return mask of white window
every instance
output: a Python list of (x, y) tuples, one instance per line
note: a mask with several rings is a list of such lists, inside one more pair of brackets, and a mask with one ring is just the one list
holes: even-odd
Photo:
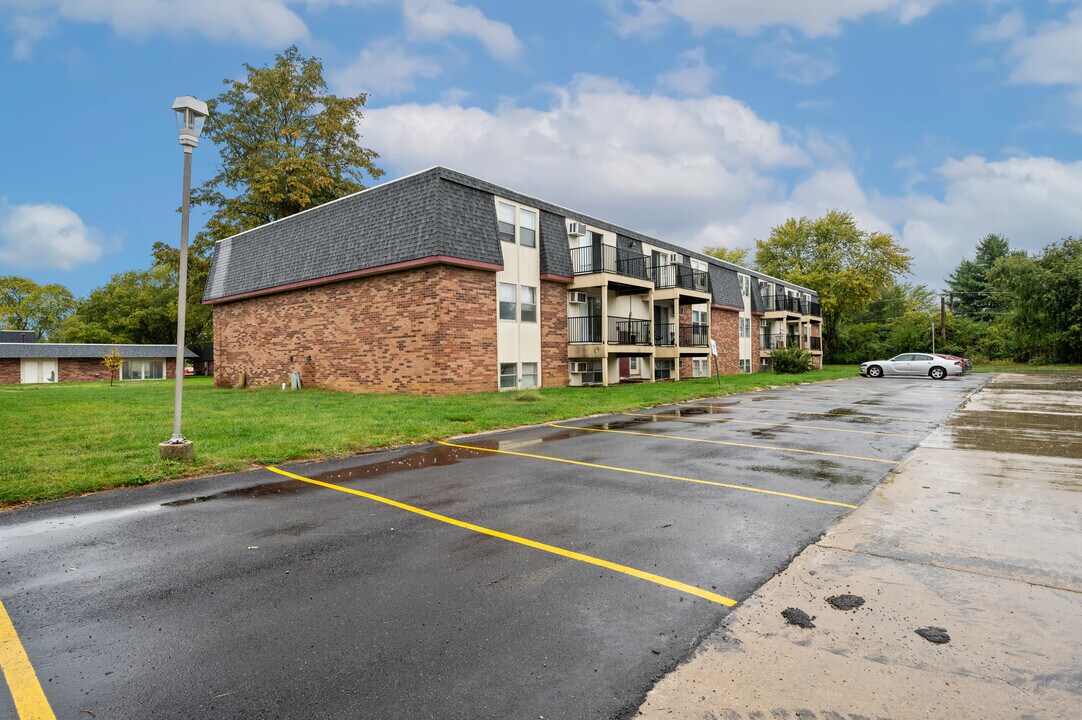
[(497, 204), (498, 212), (498, 233), (501, 241), (515, 243), (515, 206), (500, 202)]
[(674, 361), (671, 359), (655, 359), (655, 380), (671, 379)]
[(528, 247), (536, 247), (536, 242), (537, 216), (534, 212), (526, 210), (519, 210), (519, 241), (521, 245)]
[(750, 278), (745, 275), (741, 274), (738, 275), (741, 289), (742, 296), (746, 297), (750, 295)]
[(513, 389), (517, 387), (517, 363), (500, 363), (500, 372), (499, 385), (500, 389)]
[(499, 320), (517, 320), (517, 307), (516, 294), (517, 288), (515, 284), (499, 283)]
[(521, 363), (522, 370), (520, 387), (525, 388), (534, 388), (538, 387), (538, 363)]
[(629, 360), (629, 369), (633, 371), (638, 371), (638, 358), (633, 356)]
[(127, 360), (123, 362), (121, 370), (121, 380), (129, 380), (161, 379), (164, 378), (164, 370), (165, 360)]
[(740, 373), (751, 373), (751, 359), (739, 359)]
[(704, 310), (692, 310), (692, 324), (707, 324), (708, 311)]
[(696, 357), (692, 359), (692, 373), (693, 377), (707, 377), (709, 372), (709, 359), (705, 357)]
[(520, 295), (520, 318), (522, 322), (537, 322), (537, 288), (523, 285), (519, 287)]

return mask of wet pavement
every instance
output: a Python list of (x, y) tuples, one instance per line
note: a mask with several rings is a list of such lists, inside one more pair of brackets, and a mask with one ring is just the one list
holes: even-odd
[[(0, 594), (57, 717), (141, 718), (258, 717), (606, 718), (631, 716), (655, 681), (690, 656), (732, 611), (724, 604), (680, 589), (689, 587), (742, 602), (865, 497), (987, 377), (945, 380), (860, 378), (779, 389), (517, 430), (285, 469), (323, 486), (262, 470), (100, 494), (0, 514)], [(842, 613), (825, 605), (810, 615), (859, 616), (868, 606)], [(0, 718), (14, 714), (11, 699), (0, 686)]]
[[(1082, 413), (1082, 374), (1000, 374), (952, 415), (870, 497), (725, 618), (690, 660), (657, 684), (640, 710), (640, 717), (753, 718), (1005, 718), (1075, 719), (1082, 716), (1082, 455), (1077, 430)], [(865, 602), (843, 613), (834, 610), (839, 593), (860, 596)], [(814, 619), (814, 628), (792, 627), (788, 618), (795, 608)]]

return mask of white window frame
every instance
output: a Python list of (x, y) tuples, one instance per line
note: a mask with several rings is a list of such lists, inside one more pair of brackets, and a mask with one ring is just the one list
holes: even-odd
[[(534, 323), (538, 322), (538, 288), (533, 286), (525, 285), (518, 285), (518, 309), (520, 322), (529, 322)], [(531, 295), (532, 302), (526, 302), (526, 295)], [(531, 317), (527, 317), (527, 310), (529, 307)]]
[[(132, 358), (123, 360), (119, 375), (121, 381), (137, 381), (157, 379), (166, 379), (167, 368), (165, 359), (157, 358)], [(161, 378), (153, 378), (153, 364), (160, 364), (161, 368)], [(139, 367), (138, 377), (133, 377), (133, 363), (138, 363)], [(126, 373), (129, 377), (124, 377)]]
[[(518, 363), (499, 363), (498, 374), (499, 381), (498, 384), (500, 390), (513, 390), (518, 388)], [(511, 384), (505, 385), (505, 378), (511, 378)], [(511, 373), (504, 372), (506, 368), (512, 368)]]
[(696, 378), (709, 376), (709, 358), (705, 357), (692, 357), (692, 376)]
[[(519, 293), (518, 286), (512, 283), (508, 283), (498, 282), (498, 298), (497, 296), (498, 309), (497, 316), (500, 321), (509, 322), (516, 322), (519, 318)], [(514, 308), (512, 312), (513, 317), (504, 317), (504, 306), (507, 304), (513, 304)], [(503, 298), (504, 288), (509, 288), (512, 299), (508, 300)]]
[[(540, 362), (513, 362), (509, 363), (498, 363), (498, 387), (500, 391), (524, 389), (535, 389), (541, 387), (541, 375)], [(523, 378), (532, 378), (534, 384), (527, 385)], [(504, 385), (506, 380), (513, 378), (513, 384)], [(513, 376), (504, 370), (513, 368)], [(527, 372), (530, 368), (534, 372)]]
[[(540, 211), (536, 209), (519, 205), (513, 202), (497, 198), (497, 227), (499, 238), (502, 242), (513, 243), (536, 250), (538, 245), (540, 230)], [(500, 222), (512, 224), (512, 237), (505, 237), (499, 228)], [(532, 231), (532, 243), (524, 243), (522, 230)], [(533, 218), (533, 228), (525, 226), (523, 218), (524, 214)], [(501, 213), (509, 209), (513, 212), (508, 219), (501, 219)]]
[(708, 310), (693, 310), (691, 311), (692, 321), (693, 324), (700, 324), (704, 325), (708, 324)]

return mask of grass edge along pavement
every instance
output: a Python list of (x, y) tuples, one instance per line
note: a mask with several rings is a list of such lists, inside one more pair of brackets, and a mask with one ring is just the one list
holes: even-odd
[(195, 442), (195, 460), (188, 465), (161, 460), (156, 445), (171, 433), (173, 381), (8, 386), (0, 390), (0, 509), (119, 487), (242, 470), (253, 466), (342, 457), (369, 450), (434, 441), (452, 436), (628, 410), (771, 387), (856, 376), (854, 366), (832, 366), (802, 375), (751, 374), (722, 376), (720, 388), (714, 378), (593, 388), (559, 388), (432, 397), (384, 394), (357, 394), (315, 389), (282, 392), (278, 387), (237, 390), (214, 388), (210, 378), (185, 379), (184, 434)]

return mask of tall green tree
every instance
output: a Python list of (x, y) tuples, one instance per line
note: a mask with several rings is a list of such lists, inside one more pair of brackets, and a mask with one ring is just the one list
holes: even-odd
[(149, 270), (134, 270), (114, 275), (107, 284), (94, 290), (79, 305), (77, 309), (62, 325), (62, 338), (67, 342), (127, 343), (171, 344), (176, 342), (177, 289), (175, 276), (164, 267), (154, 267)]
[(963, 259), (951, 273), (948, 279), (948, 286), (953, 298), (953, 309), (956, 314), (968, 316), (974, 319), (987, 322), (992, 320), (1002, 308), (993, 294), (989, 274), (992, 268), (999, 259), (1007, 256), (1011, 253), (1009, 242), (1005, 237), (997, 234), (988, 234), (977, 243), (974, 260)]
[(907, 249), (896, 243), (891, 234), (861, 230), (850, 212), (833, 210), (818, 219), (792, 218), (773, 228), (768, 240), (756, 240), (756, 267), (763, 272), (816, 290), (819, 296), (823, 318), (823, 334), (828, 359), (837, 339), (840, 324), (865, 309), (870, 302), (896, 283), (897, 279), (910, 272), (912, 259)]
[(75, 298), (67, 288), (59, 284), (51, 284), (41, 285), (27, 278), (16, 276), (2, 276), (0, 280), (0, 328), (18, 330), (31, 330), (37, 333), (38, 339), (49, 338), (57, 331), (61, 323), (75, 308)]
[(709, 246), (703, 249), (703, 253), (710, 256), (730, 263), (747, 267), (748, 265), (748, 256), (751, 251), (747, 248), (731, 248), (723, 246)]
[(358, 127), (367, 96), (339, 97), (329, 92), (319, 58), (306, 58), (292, 45), (268, 67), (245, 66), (245, 78), (223, 80), (227, 90), (208, 102), (209, 114), (202, 134), (219, 148), (221, 163), (217, 173), (191, 193), (193, 203), (211, 208), (213, 212), (202, 235), (204, 239), (218, 240), (364, 189), (363, 177), (379, 178), (384, 172), (374, 164), (379, 154), (361, 145)]
[(1006, 343), (1013, 357), (1021, 361), (1060, 362), (1082, 362), (1082, 239), (1068, 238), (1045, 247), (1041, 253), (1033, 256), (1023, 253), (1012, 253), (999, 259), (988, 273), (992, 290), (1006, 307), (1006, 322), (1009, 332)]

